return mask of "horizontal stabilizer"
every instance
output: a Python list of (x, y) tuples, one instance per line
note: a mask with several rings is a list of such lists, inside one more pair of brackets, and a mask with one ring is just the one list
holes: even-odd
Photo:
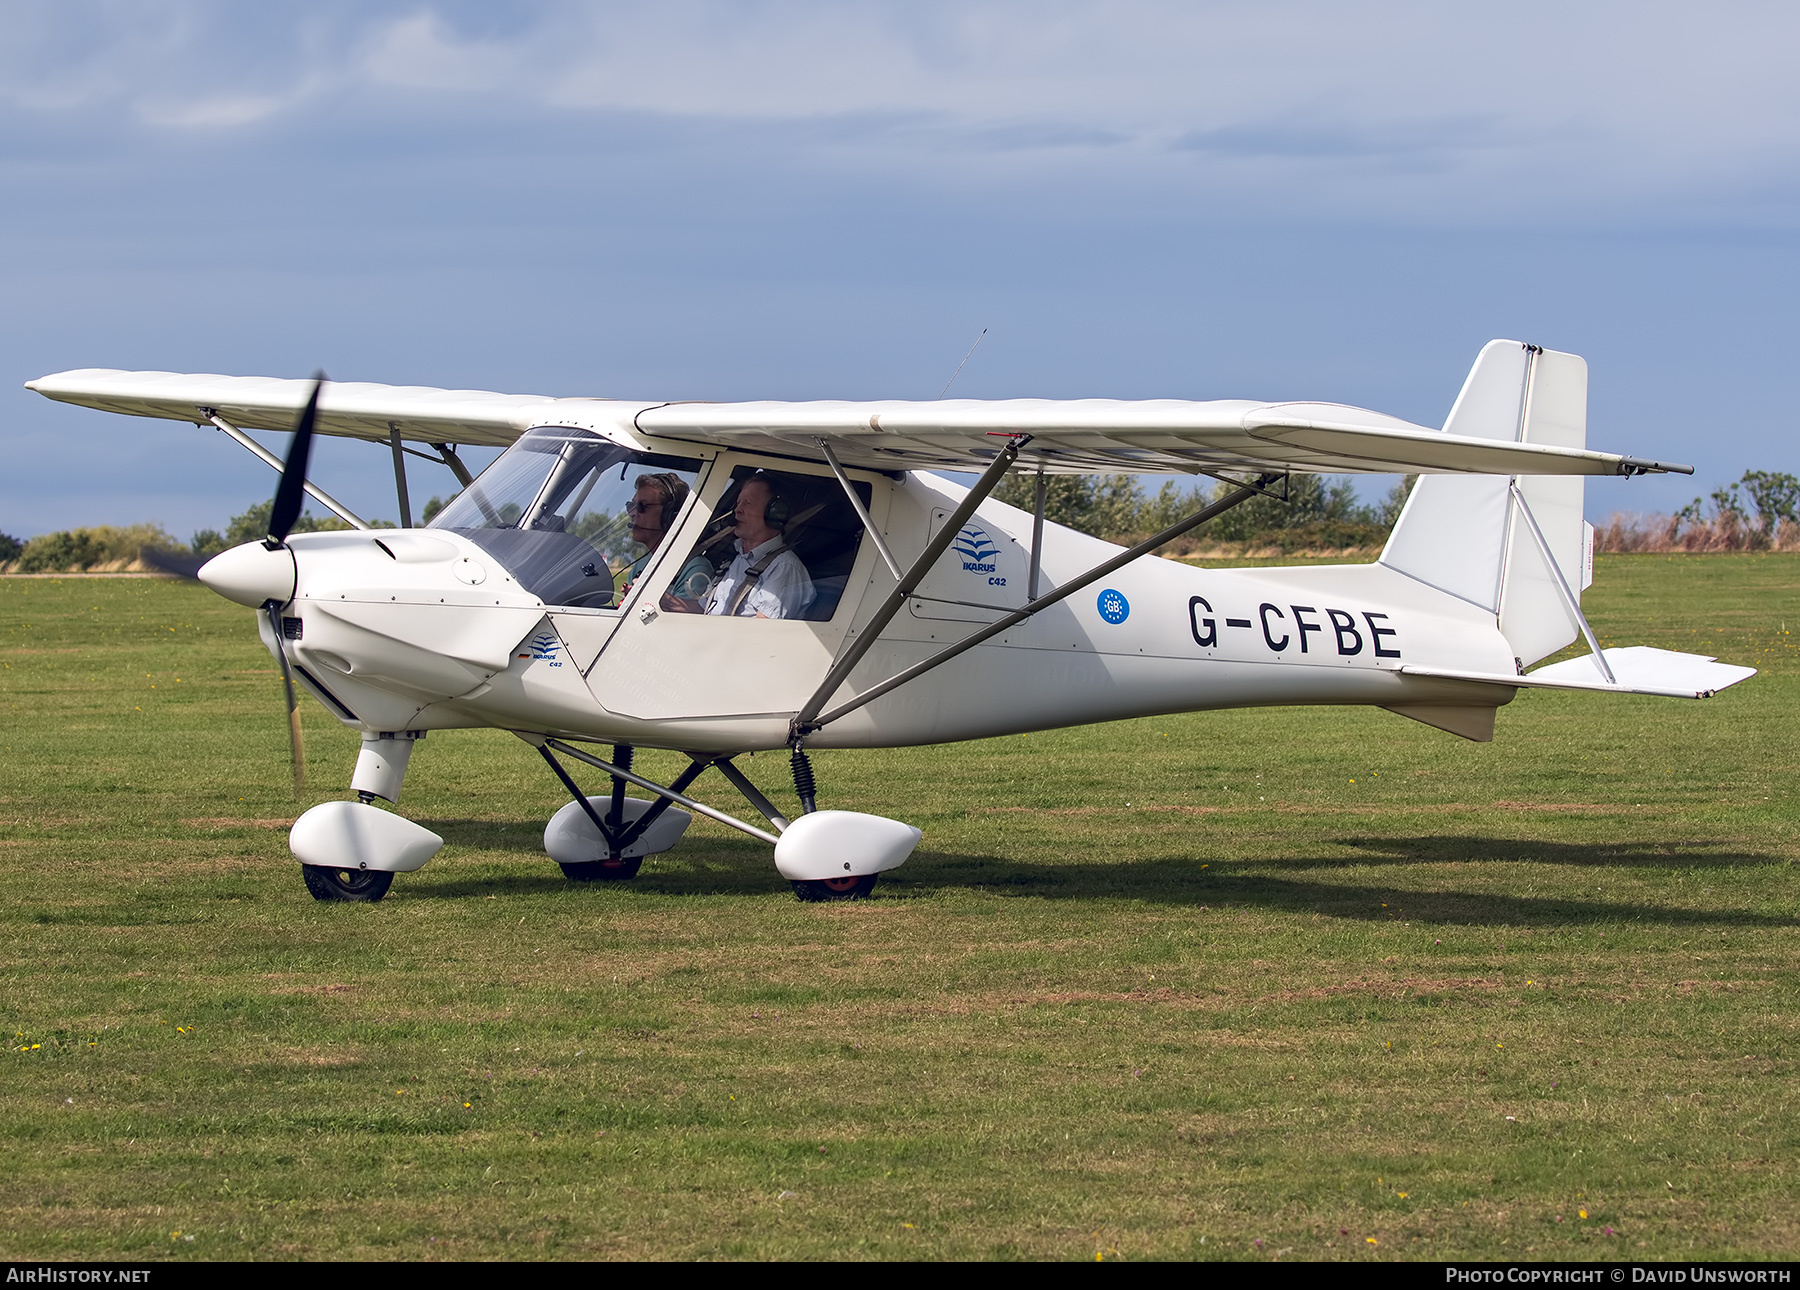
[(1591, 653), (1520, 676), (1406, 665), (1398, 669), (1402, 674), (1482, 682), (1519, 688), (1545, 688), (1641, 694), (1663, 697), (1706, 698), (1757, 673), (1755, 668), (1719, 663), (1715, 658), (1642, 646), (1608, 648), (1602, 652), (1615, 680), (1608, 682)]
[[(1720, 663), (1713, 657), (1671, 651), (1645, 646), (1606, 648), (1603, 653), (1617, 683), (1607, 688), (1622, 688), (1645, 693), (1666, 693), (1706, 697), (1756, 674), (1755, 668)], [(1531, 680), (1608, 685), (1591, 654), (1539, 669), (1529, 675)]]

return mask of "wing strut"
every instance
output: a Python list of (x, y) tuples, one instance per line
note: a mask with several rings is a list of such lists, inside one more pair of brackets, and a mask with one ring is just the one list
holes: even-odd
[(440, 455), (443, 463), (449, 467), (458, 479), (462, 487), (466, 489), (473, 483), (473, 476), (457, 454), (454, 446), (446, 442), (431, 445)]
[(388, 421), (392, 454), (401, 527), (406, 530), (413, 527), (405, 468), (403, 447), (398, 422)]
[(1028, 604), (1038, 599), (1040, 581), (1042, 540), (1047, 498), (1047, 481), (1040, 461), (1036, 474), (1032, 540), (1027, 597)]
[(903, 580), (903, 574), (879, 529), (877, 528), (827, 440), (821, 436), (815, 440), (840, 483), (854, 510), (875, 545), (876, 549), (897, 583)]
[[(202, 407), (198, 410), (217, 428), (280, 473), (284, 468), (284, 464), (242, 431), (224, 420), (215, 409)], [(343, 505), (309, 482), (302, 485), (306, 493), (351, 525), (355, 529), (366, 530), (371, 527)]]
[[(1283, 472), (1264, 472), (1253, 484), (1242, 484), (1230, 494), (1099, 565), (1078, 578), (1029, 603), (821, 715), (816, 706), (819, 695), (792, 721), (792, 737), (799, 740), (837, 719), (861, 707), (1113, 573), (1121, 567), (1266, 490)], [(834, 667), (821, 692), (827, 699), (848, 668)], [(965, 516), (961, 510), (945, 525), (944, 532), (956, 532)], [(875, 633), (873, 629), (862, 640), (871, 642)], [(942, 552), (927, 551), (934, 558)]]
[[(821, 724), (814, 719), (851, 670), (859, 663), (928, 572), (954, 540), (966, 521), (999, 483), (1032, 436), (1026, 433), (1009, 434), (1006, 448), (1002, 449), (910, 568), (897, 581), (896, 586), (855, 639), (849, 642), (818, 688), (800, 708), (790, 725), (790, 740), (796, 743)], [(872, 532), (874, 527), (863, 513), (864, 522)]]

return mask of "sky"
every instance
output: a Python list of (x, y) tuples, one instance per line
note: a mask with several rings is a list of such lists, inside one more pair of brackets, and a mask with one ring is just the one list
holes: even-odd
[[(1589, 481), (1588, 517), (1673, 510), (1752, 469), (1800, 472), (1789, 406), (1800, 282), (1799, 7), (1778, 4), (1568, 3), (1548, 9), (1398, 2), (903, 2), (411, 3), (0, 0), (0, 530), (18, 537), (79, 525), (157, 521), (183, 539), (271, 495), (275, 475), (213, 431), (56, 405), (20, 388), (31, 377), (81, 366), (291, 376), (642, 399), (934, 398), (982, 328), (988, 333), (953, 387), (960, 397), (1272, 398), (1337, 400), (1440, 426), (1480, 345), (1501, 336), (1582, 354), (1590, 363), (1589, 446), (1696, 465), (1696, 477)], [(394, 518), (390, 457), (379, 446), (337, 442), (314, 454), (313, 479), (364, 514)], [(447, 470), (416, 462), (415, 497), (452, 489)]]

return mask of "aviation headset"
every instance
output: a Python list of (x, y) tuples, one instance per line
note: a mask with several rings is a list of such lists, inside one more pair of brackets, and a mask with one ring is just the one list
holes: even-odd
[(634, 491), (650, 487), (658, 492), (662, 503), (659, 512), (659, 527), (666, 534), (670, 531), (689, 490), (687, 484), (672, 472), (640, 474), (634, 482)]
[(783, 495), (775, 478), (765, 471), (758, 471), (740, 485), (740, 490), (750, 482), (763, 482), (769, 494), (763, 517), (767, 526), (783, 533), (792, 513), (791, 506)]

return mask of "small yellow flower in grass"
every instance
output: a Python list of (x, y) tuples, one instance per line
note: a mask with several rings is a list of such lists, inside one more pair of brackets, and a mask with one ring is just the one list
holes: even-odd
[(914, 1230), (914, 1225), (910, 1223), (902, 1223), (902, 1228), (910, 1230)]
[(472, 1104), (466, 1101), (463, 1105), (464, 1109), (471, 1109)]
[(1374, 1245), (1378, 1245), (1378, 1241), (1375, 1237), (1364, 1238), (1367, 1244)]
[(1403, 1199), (1409, 1198), (1409, 1193), (1401, 1192), (1397, 1192), (1396, 1194), (1398, 1198)]
[(1588, 1218), (1587, 1212), (1584, 1208), (1578, 1211), (1579, 1218), (1584, 1220)]

